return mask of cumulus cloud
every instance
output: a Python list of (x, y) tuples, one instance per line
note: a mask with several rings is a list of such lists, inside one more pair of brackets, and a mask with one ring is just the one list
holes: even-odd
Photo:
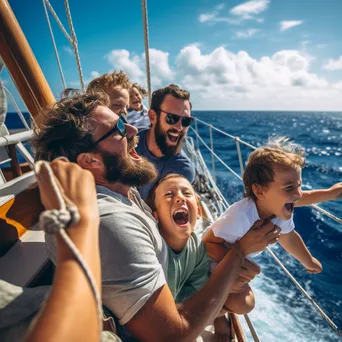
[(327, 104), (331, 107), (342, 107), (341, 94), (341, 86), (337, 83), (330, 83), (325, 79), (310, 71), (310, 57), (297, 50), (281, 50), (271, 56), (264, 56), (258, 60), (253, 58), (245, 51), (234, 53), (221, 47), (207, 54), (203, 54), (197, 46), (187, 46), (181, 50), (176, 60), (177, 70), (181, 84), (192, 92), (192, 98), (198, 99), (194, 102), (195, 108), (202, 109), (300, 109), (328, 109)]
[[(145, 54), (140, 55), (132, 54), (126, 50), (113, 50), (105, 56), (110, 65), (116, 70), (124, 70), (132, 81), (146, 84), (145, 69)], [(158, 87), (165, 81), (171, 81), (174, 75), (169, 65), (169, 53), (159, 50), (151, 48), (149, 49), (150, 67), (152, 77), (151, 78), (151, 82), (153, 86)]]
[(328, 61), (324, 66), (323, 64), (323, 69), (330, 70), (342, 70), (342, 54), (337, 60), (329, 59)]
[(281, 21), (280, 24), (280, 29), (282, 32), (294, 27), (302, 24), (304, 22), (300, 20), (293, 20), (291, 21)]
[(251, 38), (257, 34), (257, 33), (261, 31), (262, 30), (258, 29), (252, 28), (253, 29), (249, 29), (241, 31), (237, 31), (235, 35), (235, 38), (238, 39), (246, 39)]
[(254, 15), (257, 15), (267, 10), (269, 4), (269, 0), (254, 0), (246, 2), (245, 2), (232, 8), (230, 12), (232, 15), (239, 16), (243, 18), (247, 18), (247, 19)]

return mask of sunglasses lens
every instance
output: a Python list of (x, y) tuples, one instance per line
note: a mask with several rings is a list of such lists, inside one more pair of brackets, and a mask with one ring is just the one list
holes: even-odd
[(167, 114), (166, 118), (166, 122), (170, 125), (174, 125), (175, 124), (179, 121), (180, 117), (176, 115), (172, 114)]
[(126, 123), (124, 119), (122, 119), (122, 116), (121, 116), (117, 123), (117, 128), (119, 132), (122, 136), (125, 136), (126, 134), (126, 128), (125, 123)]
[(183, 117), (182, 120), (182, 126), (185, 127), (186, 127), (190, 126), (193, 120), (193, 118), (191, 117)]

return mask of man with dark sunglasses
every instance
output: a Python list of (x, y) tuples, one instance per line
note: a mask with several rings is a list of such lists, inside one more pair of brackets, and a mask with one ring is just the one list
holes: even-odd
[(136, 150), (138, 154), (145, 157), (156, 166), (158, 172), (158, 176), (155, 182), (146, 185), (140, 188), (139, 191), (143, 199), (146, 199), (150, 190), (159, 179), (170, 173), (176, 173), (181, 174), (187, 178), (190, 182), (194, 182), (195, 172), (194, 167), (189, 159), (182, 150), (182, 145), (186, 134), (193, 120), (191, 113), (191, 105), (189, 92), (181, 89), (176, 85), (172, 84), (164, 88), (159, 89), (153, 92), (151, 100), (151, 108), (149, 111), (149, 117), (151, 124), (150, 128), (139, 133), (139, 143)]

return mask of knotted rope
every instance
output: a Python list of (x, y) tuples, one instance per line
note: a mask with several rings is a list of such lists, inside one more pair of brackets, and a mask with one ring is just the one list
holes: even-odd
[(63, 241), (72, 253), (75, 259), (82, 269), (88, 281), (97, 304), (98, 320), (101, 334), (102, 330), (102, 301), (96, 284), (91, 271), (79, 251), (66, 232), (69, 227), (79, 222), (80, 216), (77, 207), (69, 200), (62, 195), (61, 190), (55, 178), (49, 163), (44, 161), (40, 161), (35, 164), (35, 172), (38, 178), (40, 176), (41, 168), (44, 165), (47, 171), (50, 185), (58, 202), (58, 209), (47, 210), (42, 213), (39, 220), (41, 226), (47, 234), (58, 235), (62, 238)]

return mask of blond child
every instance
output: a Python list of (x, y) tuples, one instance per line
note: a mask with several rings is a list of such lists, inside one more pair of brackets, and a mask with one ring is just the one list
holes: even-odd
[(128, 118), (127, 116), (128, 123), (134, 126), (139, 129), (144, 129), (149, 127), (150, 125), (147, 108), (143, 105), (143, 98), (147, 96), (148, 94), (146, 90), (138, 84), (134, 83), (131, 87), (130, 92), (130, 98), (128, 112)]

